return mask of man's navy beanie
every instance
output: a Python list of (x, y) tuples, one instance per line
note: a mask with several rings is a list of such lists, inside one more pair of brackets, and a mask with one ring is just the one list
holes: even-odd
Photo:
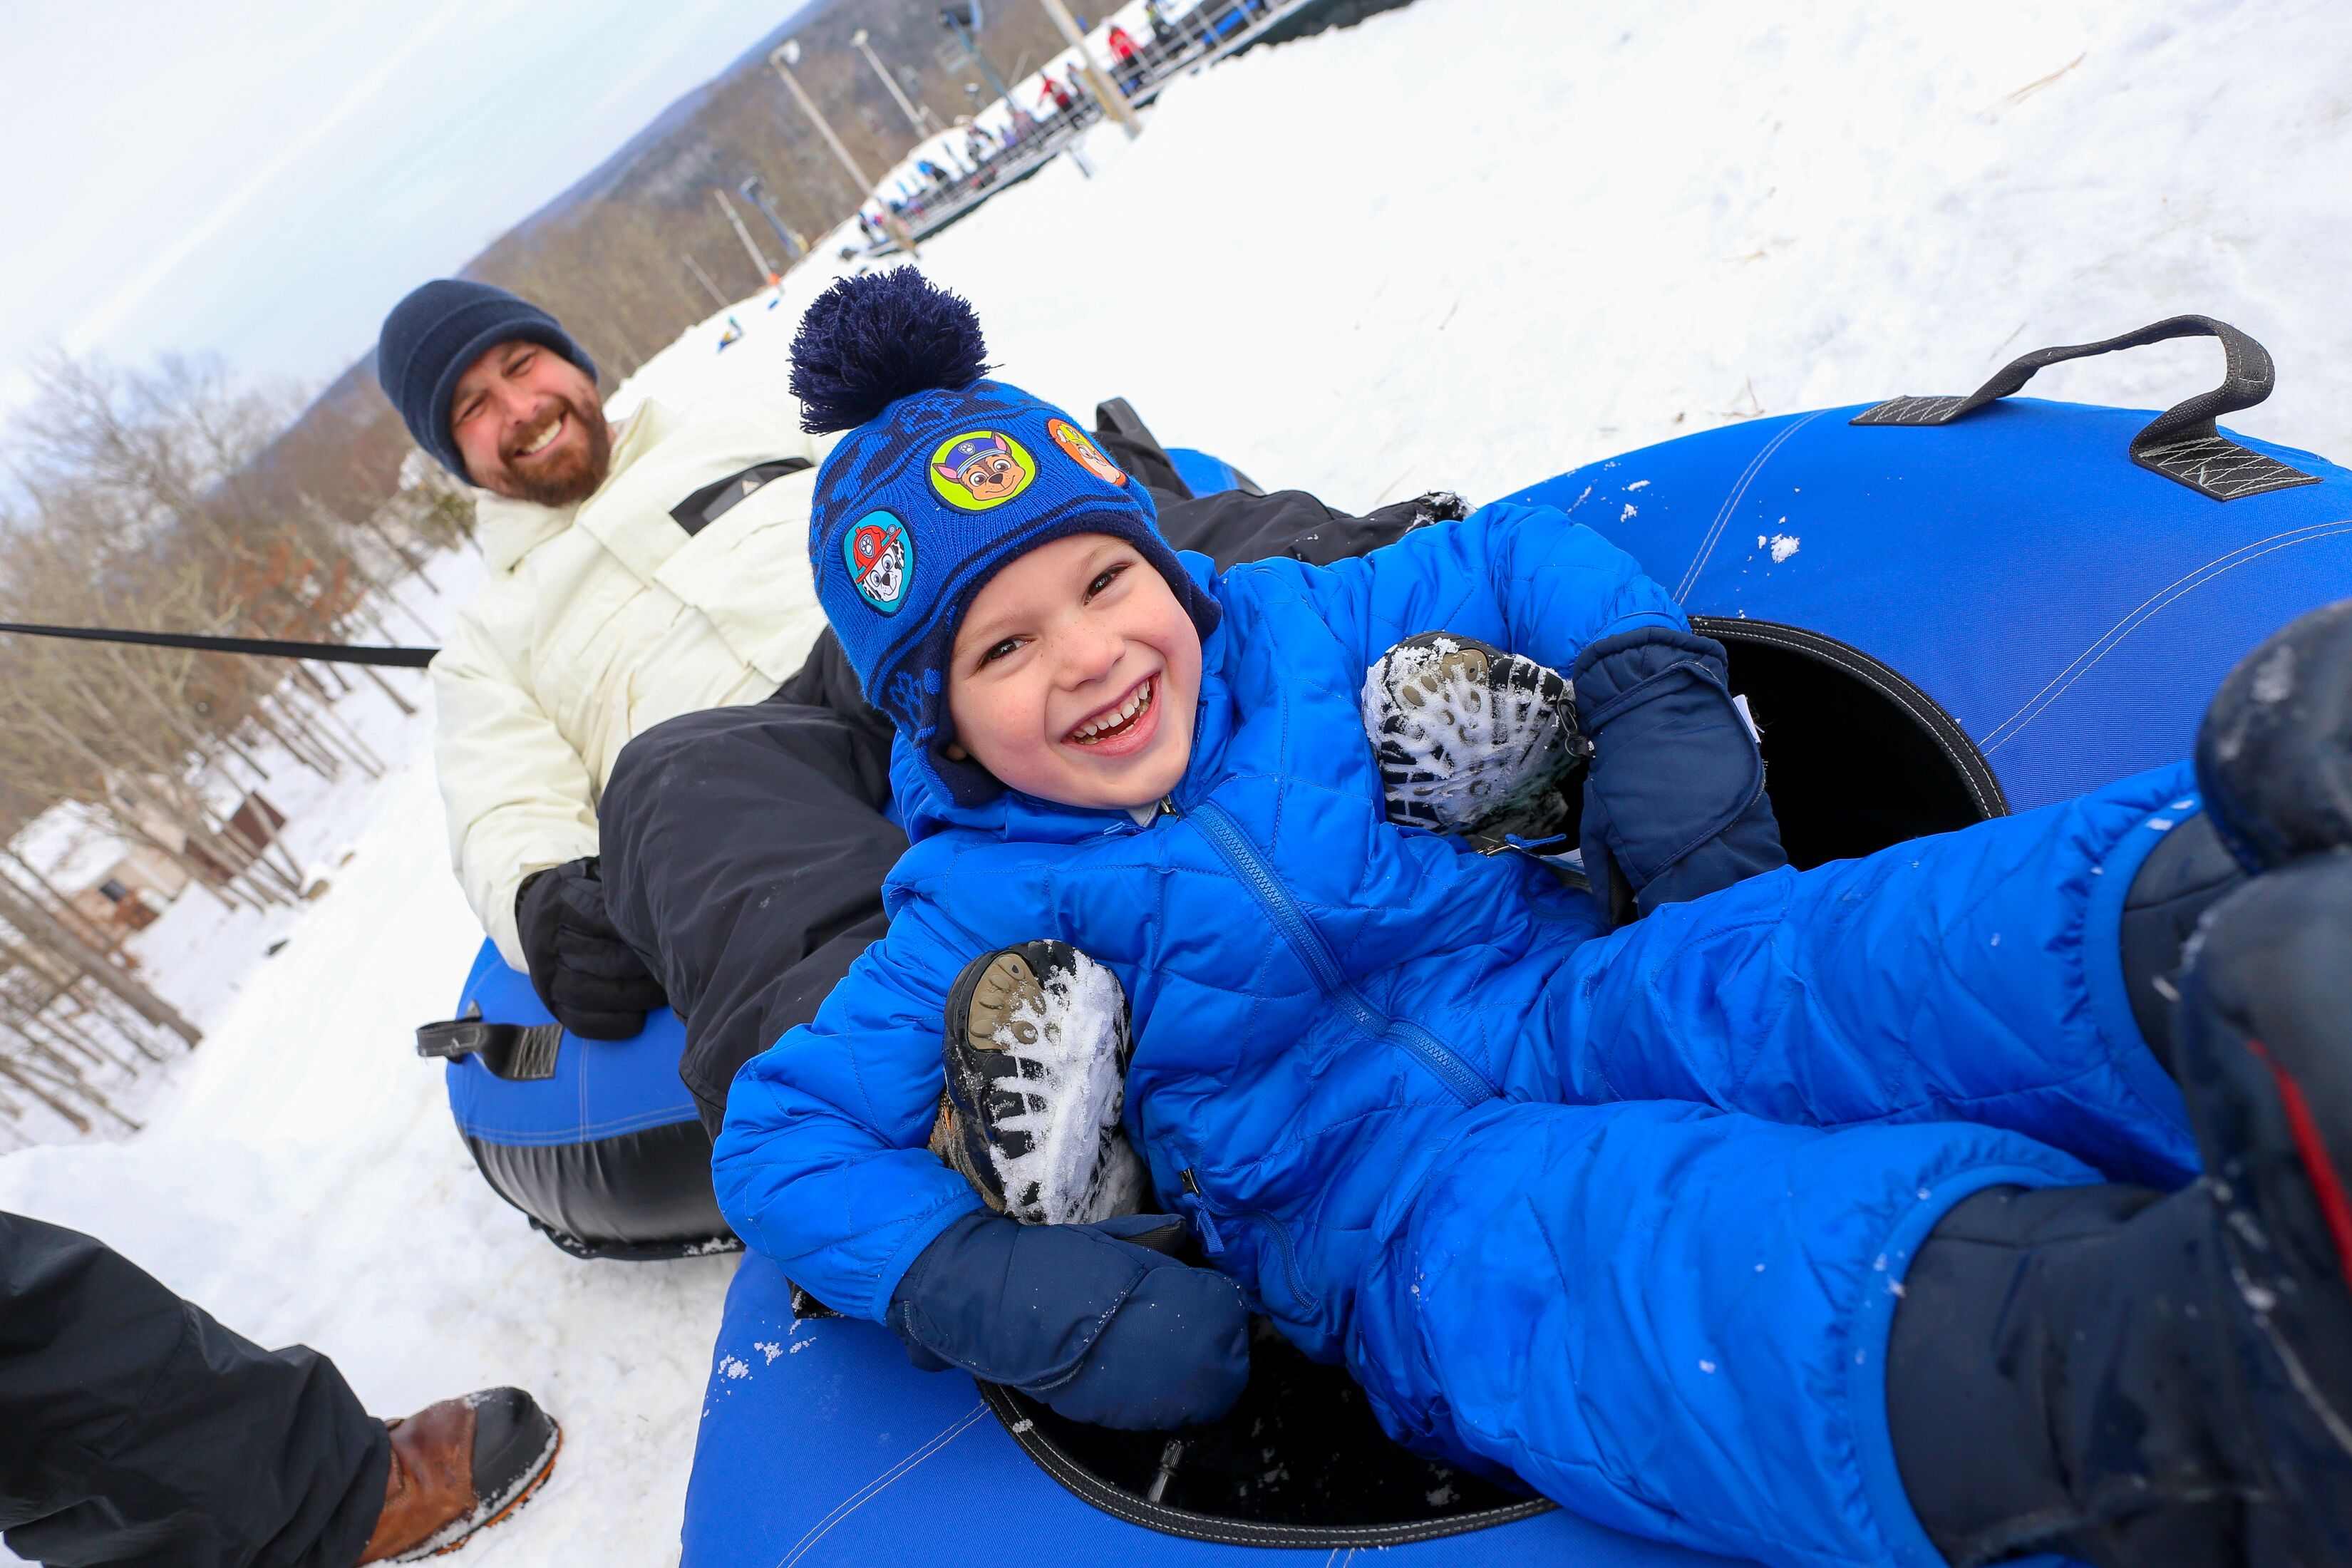
[(444, 279), (428, 281), (412, 291), (386, 317), (380, 333), (376, 362), (380, 384), (416, 443), (461, 480), (473, 484), (450, 430), (450, 411), (457, 380), (482, 353), (502, 342), (520, 340), (542, 344), (579, 368), (593, 382), (597, 368), (551, 314), (506, 290), (471, 280)]
[(812, 505), (810, 549), (818, 597), (869, 702), (885, 711), (947, 795), (968, 805), (991, 797), (1003, 787), (976, 763), (949, 758), (944, 748), (955, 736), (944, 689), (954, 633), (971, 600), (1005, 564), (1050, 540), (1081, 532), (1123, 538), (1162, 576), (1204, 640), (1217, 628), (1221, 612), (1160, 534), (1151, 497), (1101, 454), (1066, 413), (1016, 387), (984, 378), (982, 334), (969, 304), (906, 268), (837, 280), (809, 307), (793, 342), (791, 384), (811, 432), (849, 431), (820, 467)]

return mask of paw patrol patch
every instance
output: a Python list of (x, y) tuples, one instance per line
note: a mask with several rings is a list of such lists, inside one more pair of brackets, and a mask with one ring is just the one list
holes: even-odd
[(860, 597), (873, 608), (885, 616), (894, 614), (905, 601), (914, 565), (914, 541), (902, 521), (886, 510), (866, 513), (845, 534), (843, 546), (845, 563)]
[(1096, 477), (1114, 485), (1124, 486), (1129, 477), (1107, 458), (1082, 432), (1066, 420), (1055, 418), (1047, 421), (1048, 434), (1063, 453)]
[(940, 446), (933, 455), (930, 464), (932, 488), (950, 506), (968, 511), (984, 510), (1019, 495), (1034, 479), (1036, 469), (1033, 458), (1019, 444), (999, 431), (981, 430), (960, 434)]

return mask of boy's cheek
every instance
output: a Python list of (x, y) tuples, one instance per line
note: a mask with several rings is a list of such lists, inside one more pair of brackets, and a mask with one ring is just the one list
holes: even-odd
[(969, 688), (951, 679), (949, 694), (949, 711), (958, 742), (971, 757), (993, 772), (1002, 772), (999, 763), (1007, 752), (1003, 693)]

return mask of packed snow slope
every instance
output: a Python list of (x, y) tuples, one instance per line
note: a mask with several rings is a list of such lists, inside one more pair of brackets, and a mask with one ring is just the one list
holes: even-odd
[[(1091, 182), (1063, 162), (924, 247), (922, 265), (975, 301), (1003, 375), (1076, 409), (1124, 394), (1167, 441), (1216, 450), (1268, 485), (1301, 485), (1352, 509), (1443, 486), (1482, 499), (1612, 451), (1759, 414), (1915, 392), (1962, 392), (2024, 348), (2100, 338), (2180, 310), (2232, 320), (2274, 351), (2280, 391), (2239, 428), (2337, 456), (2352, 453), (2352, 321), (2340, 280), (2351, 243), (2352, 9), (2338, 3), (2147, 6), (2102, 0), (1952, 7), (1737, 5), (1565, 5), (1555, 0), (1423, 0), (1352, 29), (1251, 55), (1171, 88), (1138, 143), (1098, 131)], [(123, 1144), (40, 1149), (0, 1158), (0, 1205), (98, 1232), (250, 1336), (324, 1348), (383, 1414), (496, 1381), (530, 1386), (568, 1426), (566, 1456), (543, 1498), (463, 1560), (512, 1565), (668, 1562), (729, 1259), (640, 1266), (571, 1262), (528, 1231), (476, 1177), (408, 1031), (447, 1009), (478, 935), (448, 873), (429, 767), (415, 759), (378, 790), (356, 855), (279, 953), (206, 1022), (212, 1033), (145, 1133)], [(616, 400), (782, 405), (791, 323), (828, 274), (814, 265), (787, 279), (782, 307), (735, 306), (746, 338), (716, 354), (717, 321), (687, 334)], [(2219, 351), (2195, 341), (2043, 372), (2035, 394), (2160, 407), (2218, 380)]]

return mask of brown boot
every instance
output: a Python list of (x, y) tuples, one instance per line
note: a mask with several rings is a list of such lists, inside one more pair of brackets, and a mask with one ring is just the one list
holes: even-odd
[(527, 1393), (512, 1388), (497, 1388), (436, 1403), (411, 1416), (387, 1422), (392, 1449), (383, 1508), (359, 1563), (412, 1562), (454, 1551), (478, 1531), (501, 1521), (526, 1502), (551, 1471), (561, 1446), (561, 1430)]

